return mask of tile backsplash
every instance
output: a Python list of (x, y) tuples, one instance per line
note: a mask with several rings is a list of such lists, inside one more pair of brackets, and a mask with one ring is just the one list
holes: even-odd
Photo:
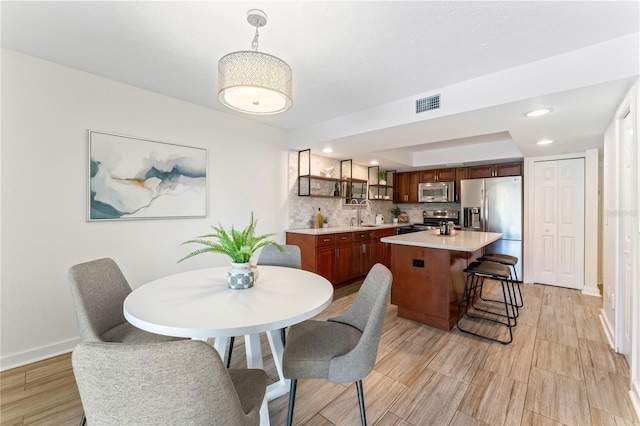
[[(356, 209), (361, 207), (361, 218), (364, 223), (373, 224), (375, 215), (379, 213), (383, 215), (385, 223), (391, 223), (391, 216), (389, 210), (397, 205), (391, 201), (383, 200), (370, 200), (365, 206), (359, 207), (345, 204), (345, 199), (341, 198), (336, 199), (307, 196), (302, 197), (298, 196), (298, 152), (293, 150), (289, 152), (289, 173), (288, 177), (289, 199), (289, 229), (302, 229), (312, 227), (311, 219), (316, 217), (319, 207), (323, 216), (328, 218), (329, 227), (348, 226), (352, 217), (355, 218), (357, 214)], [(408, 214), (410, 223), (422, 222), (423, 211), (429, 209), (460, 209), (460, 205), (456, 203), (421, 203), (419, 204), (398, 204), (400, 208)], [(340, 161), (311, 154), (311, 175), (321, 175), (320, 171), (325, 168), (334, 167), (334, 175), (338, 177), (340, 168)], [(367, 179), (368, 166), (353, 164), (353, 178)]]

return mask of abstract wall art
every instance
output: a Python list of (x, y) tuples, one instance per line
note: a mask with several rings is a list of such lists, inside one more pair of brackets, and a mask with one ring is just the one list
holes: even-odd
[(207, 151), (203, 149), (89, 130), (89, 194), (88, 221), (140, 219), (205, 217), (207, 213)]

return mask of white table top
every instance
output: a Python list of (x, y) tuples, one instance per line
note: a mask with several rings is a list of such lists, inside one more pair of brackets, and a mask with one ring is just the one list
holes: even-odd
[(258, 266), (259, 276), (257, 283), (249, 289), (233, 290), (227, 287), (227, 272), (229, 267), (208, 268), (181, 273), (156, 280), (137, 288), (124, 300), (124, 317), (134, 326), (153, 333), (180, 337), (199, 338), (222, 337), (256, 334), (289, 326), (310, 318), (324, 310), (332, 301), (333, 287), (329, 281), (319, 275), (299, 269), (270, 266)]
[(381, 238), (381, 242), (385, 243), (407, 245), (412, 246), (470, 252), (475, 251), (503, 237), (502, 233), (470, 231), (463, 231), (457, 230), (455, 235), (446, 236), (436, 235), (434, 231), (424, 231)]

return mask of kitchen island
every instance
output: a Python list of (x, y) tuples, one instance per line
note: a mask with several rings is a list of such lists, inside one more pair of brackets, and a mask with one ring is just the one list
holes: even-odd
[(393, 283), (391, 293), (391, 303), (398, 306), (398, 316), (406, 318), (443, 330), (448, 331), (455, 325), (458, 311), (458, 305), (463, 293), (466, 276), (463, 271), (468, 265), (483, 254), (483, 248), (502, 237), (501, 233), (461, 231), (449, 236), (436, 235), (435, 231), (428, 231), (381, 238), (381, 242), (391, 244), (391, 268), (393, 275)]

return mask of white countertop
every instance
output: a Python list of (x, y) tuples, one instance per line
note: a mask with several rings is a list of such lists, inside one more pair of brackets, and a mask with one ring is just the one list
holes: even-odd
[(387, 243), (430, 248), (443, 249), (457, 251), (473, 252), (503, 237), (502, 233), (467, 231), (463, 231), (457, 230), (455, 235), (447, 236), (436, 235), (434, 231), (424, 231), (381, 238), (381, 242)]
[(412, 225), (412, 223), (391, 223), (389, 224), (362, 226), (347, 226), (323, 228), (290, 229), (285, 232), (287, 232), (310, 235), (323, 235), (336, 233), (370, 231), (381, 229), (386, 229)]

